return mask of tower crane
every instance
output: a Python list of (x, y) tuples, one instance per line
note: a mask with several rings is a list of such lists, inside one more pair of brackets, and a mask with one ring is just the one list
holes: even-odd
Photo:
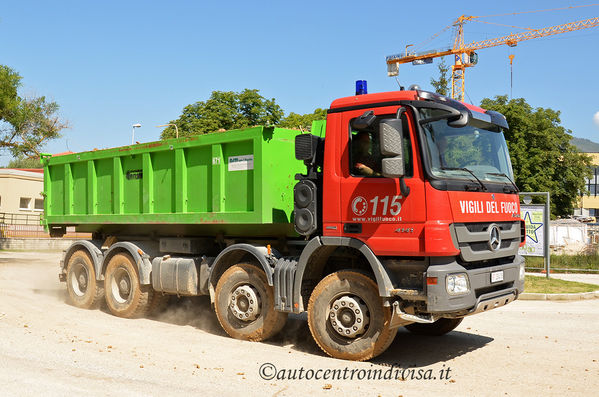
[(452, 98), (463, 101), (465, 89), (465, 68), (474, 66), (478, 61), (478, 55), (475, 50), (503, 45), (513, 47), (522, 41), (554, 35), (589, 28), (599, 26), (599, 17), (596, 17), (538, 29), (524, 28), (526, 31), (495, 38), (472, 42), (466, 44), (464, 40), (464, 23), (483, 17), (462, 15), (455, 20), (453, 24), (443, 30), (446, 30), (453, 25), (456, 29), (452, 47), (440, 50), (425, 51), (419, 53), (407, 51), (411, 45), (406, 46), (405, 54), (398, 54), (387, 56), (386, 60), (389, 76), (397, 76), (399, 71), (399, 65), (411, 62), (416, 65), (431, 63), (433, 58), (454, 55), (456, 60), (452, 66), (451, 83), (452, 89), (451, 94)]

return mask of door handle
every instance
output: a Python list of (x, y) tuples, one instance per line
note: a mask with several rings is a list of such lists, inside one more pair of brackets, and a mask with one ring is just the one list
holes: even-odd
[(363, 233), (362, 232), (362, 224), (356, 223), (348, 223), (344, 224), (343, 229), (344, 233), (359, 234)]

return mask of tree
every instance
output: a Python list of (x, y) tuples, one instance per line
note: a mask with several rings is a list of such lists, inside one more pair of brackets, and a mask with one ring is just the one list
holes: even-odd
[[(179, 130), (179, 136), (185, 136), (215, 132), (221, 130), (235, 129), (259, 125), (276, 125), (281, 119), (284, 113), (274, 99), (266, 99), (260, 95), (258, 89), (245, 89), (241, 92), (223, 91), (213, 91), (209, 99), (205, 101), (200, 101), (185, 107), (180, 117), (169, 123), (176, 124)], [(164, 129), (161, 134), (161, 139), (174, 138), (176, 133), (175, 128), (171, 126)]]
[(27, 157), (23, 155), (19, 155), (11, 160), (8, 164), (6, 168), (43, 168), (39, 157)]
[(509, 100), (506, 94), (492, 99), (486, 98), (482, 100), (481, 107), (499, 112), (505, 115), (510, 128), (506, 133), (506, 138), (511, 158), (517, 186), (523, 191), (549, 191), (551, 195), (551, 216), (566, 216), (572, 214), (574, 206), (580, 192), (586, 191), (584, 179), (591, 176), (591, 158), (581, 153), (570, 143), (571, 137), (571, 132), (560, 125), (560, 112), (550, 109), (538, 108), (534, 109), (522, 98)]
[(441, 60), (437, 65), (439, 73), (439, 77), (436, 81), (434, 78), (431, 78), (430, 82), (433, 87), (437, 93), (444, 96), (448, 96), (450, 93), (449, 85), (450, 83), (449, 76), (450, 66), (446, 64), (444, 58), (441, 58)]
[(300, 129), (306, 131), (310, 131), (311, 127), (313, 121), (326, 119), (327, 110), (325, 109), (317, 108), (313, 113), (303, 114), (303, 115), (292, 112), (279, 123), (280, 127), (296, 129)]
[(26, 98), (20, 97), (17, 92), (21, 85), (21, 77), (15, 70), (0, 64), (0, 147), (9, 148), (13, 156), (39, 157), (39, 151), (45, 141), (59, 137), (62, 129), (67, 128), (68, 124), (57, 116), (59, 105), (55, 102), (46, 100), (45, 96)]

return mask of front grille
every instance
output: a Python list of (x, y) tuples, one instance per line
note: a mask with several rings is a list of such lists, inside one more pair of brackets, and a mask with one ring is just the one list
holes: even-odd
[(469, 270), (499, 266), (513, 263), (514, 259), (514, 255), (509, 257), (504, 257), (481, 261), (471, 262), (467, 262), (462, 259), (459, 256), (456, 262), (466, 269)]
[[(471, 233), (475, 233), (486, 232), (492, 223), (484, 222), (482, 223), (467, 223), (461, 224)], [(509, 230), (512, 226), (514, 222), (498, 222), (494, 224), (499, 226), (501, 230)]]
[[(489, 246), (488, 242), (473, 242), (468, 244), (473, 251), (479, 252), (477, 251), (484, 251), (489, 250)], [(501, 242), (500, 249), (507, 248), (511, 245), (512, 240), (502, 240)]]
[[(478, 222), (472, 223), (454, 224), (455, 235), (461, 252), (461, 259), (467, 262), (475, 262), (488, 260), (510, 256), (514, 256), (517, 252), (521, 239), (521, 227), (520, 222), (499, 222), (495, 223), (489, 222)], [(500, 245), (494, 250), (491, 249), (489, 241), (490, 239), (490, 229), (492, 225), (496, 225), (499, 229)]]

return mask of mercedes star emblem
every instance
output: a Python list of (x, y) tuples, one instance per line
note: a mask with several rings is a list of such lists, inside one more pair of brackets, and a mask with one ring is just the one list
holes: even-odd
[(501, 245), (501, 238), (499, 228), (497, 225), (493, 224), (489, 227), (489, 242), (488, 244), (491, 251), (496, 251)]

